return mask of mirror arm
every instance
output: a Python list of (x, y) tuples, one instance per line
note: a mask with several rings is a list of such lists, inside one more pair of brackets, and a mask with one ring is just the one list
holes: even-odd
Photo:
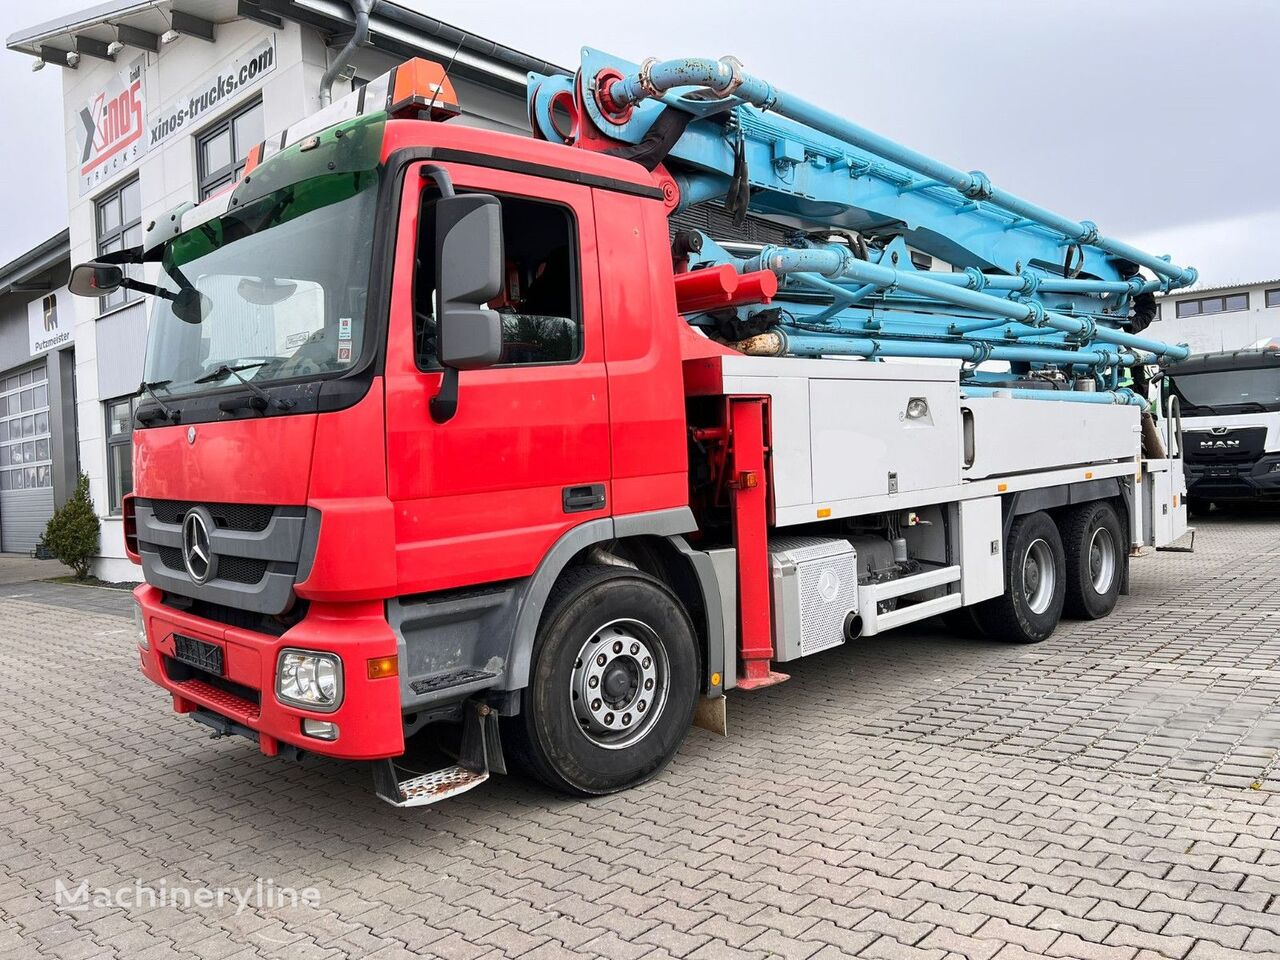
[(420, 169), (420, 176), (425, 179), (429, 178), (433, 180), (442, 197), (452, 197), (456, 194), (449, 172), (441, 167), (431, 164), (424, 164)]
[(173, 292), (150, 283), (133, 279), (128, 277), (123, 277), (120, 286), (125, 289), (135, 290), (144, 294), (169, 300), (173, 300), (177, 297)]
[[(456, 413), (458, 405), (458, 372), (456, 368), (444, 367), (440, 389), (429, 401), (429, 409), (434, 422), (444, 423), (453, 418)], [(442, 197), (454, 197), (455, 190), (450, 176), (447, 170), (434, 164), (424, 164), (420, 169), (420, 176), (425, 179), (429, 178), (434, 182)]]
[(439, 391), (430, 398), (429, 406), (432, 417), (435, 423), (444, 423), (453, 418), (456, 413), (458, 405), (459, 373), (456, 368), (444, 367)]

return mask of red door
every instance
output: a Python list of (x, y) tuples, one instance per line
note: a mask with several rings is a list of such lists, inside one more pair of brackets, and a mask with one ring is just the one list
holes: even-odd
[[(414, 277), (416, 250), (419, 241), (419, 204), (432, 186), (413, 171), (406, 177), (397, 238), (386, 373), (388, 492), (395, 507), (398, 578), (401, 592), (416, 592), (529, 575), (553, 543), (572, 526), (610, 514), (609, 410), (602, 337), (593, 209), (590, 188), (526, 175), (447, 164), (457, 189), (494, 193), (503, 200), (507, 285), (495, 306), (504, 317), (504, 361), (490, 369), (461, 372), (458, 410), (448, 422), (436, 424), (427, 407), (442, 378), (429, 362), (432, 341), (419, 339), (415, 352)], [(418, 305), (431, 302), (420, 290), (433, 282), (419, 279)], [(591, 494), (603, 494), (604, 506), (591, 505)]]

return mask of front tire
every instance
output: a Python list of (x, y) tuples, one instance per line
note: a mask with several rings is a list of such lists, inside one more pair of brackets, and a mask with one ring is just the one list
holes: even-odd
[(677, 599), (661, 582), (639, 571), (619, 567), (585, 566), (567, 571), (551, 593), (535, 645), (522, 711), (512, 722), (514, 754), (535, 776), (554, 789), (574, 795), (599, 795), (627, 789), (652, 778), (674, 757), (690, 729), (697, 696), (698, 654), (692, 625)]
[(1055, 524), (1047, 514), (1039, 512), (1020, 517), (1013, 522), (1006, 544), (1005, 594), (974, 606), (974, 617), (990, 639), (1017, 643), (1037, 643), (1049, 638), (1060, 619), (1065, 598), (1066, 568), (1061, 537)]
[(1064, 611), (1067, 616), (1078, 619), (1095, 620), (1109, 615), (1117, 603), (1122, 579), (1125, 550), (1121, 524), (1114, 508), (1103, 500), (1083, 504), (1075, 508), (1064, 517), (1061, 530), (1066, 558), (1066, 591)]

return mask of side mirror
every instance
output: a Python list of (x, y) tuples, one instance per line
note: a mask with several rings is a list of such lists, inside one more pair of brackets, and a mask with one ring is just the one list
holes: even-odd
[(122, 285), (124, 277), (120, 266), (92, 261), (75, 266), (71, 271), (68, 288), (72, 294), (83, 297), (98, 297), (111, 293)]
[(438, 358), (444, 367), (458, 369), (477, 369), (495, 364), (501, 356), (501, 320), (496, 311), (485, 308), (484, 304), (498, 295), (503, 285), (503, 245), (500, 201), (492, 195), (462, 194), (440, 198), (434, 205), (436, 270), (438, 306)]
[(457, 410), (457, 371), (491, 366), (502, 357), (502, 328), (500, 314), (484, 305), (499, 294), (503, 285), (503, 244), (500, 202), (494, 195), (463, 194), (442, 197), (434, 203), (435, 268), (437, 304), (437, 356), (445, 371), (440, 391), (431, 401), (432, 416), (438, 423), (450, 419)]

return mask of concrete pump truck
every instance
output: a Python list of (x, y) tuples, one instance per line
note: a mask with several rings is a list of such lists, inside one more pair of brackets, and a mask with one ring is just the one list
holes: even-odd
[[(1126, 588), (1131, 547), (1170, 542), (1186, 528), (1176, 422), (1148, 428), (1163, 440), (1143, 454), (1143, 400), (1122, 385), (1128, 368), (1184, 358), (1186, 350), (1139, 337), (1132, 320), (1154, 292), (1193, 283), (1196, 272), (1104, 236), (1093, 223), (1070, 220), (793, 97), (725, 58), (630, 63), (587, 48), (576, 76), (529, 76), (530, 138), (444, 122), (460, 113), (446, 70), (415, 59), (254, 148), (241, 179), (219, 196), (156, 216), (141, 247), (75, 268), (73, 290), (92, 297), (123, 285), (155, 297), (134, 447), (135, 492), (125, 504), (127, 550), (146, 578), (136, 591), (140, 670), (171, 695), (174, 710), (273, 755), (315, 754), (372, 762), (376, 792), (396, 805), (426, 804), (473, 787), (514, 759), (555, 789), (581, 795), (622, 790), (654, 776), (676, 753), (699, 710), (722, 722), (724, 693), (782, 683), (786, 663), (933, 617), (996, 640), (1030, 644), (1049, 637), (1061, 617), (1104, 618)], [(734, 221), (751, 214), (777, 226), (783, 242), (757, 246), (674, 225), (677, 214), (709, 204)], [(398, 764), (412, 735), (443, 739), (452, 731), (457, 762), (423, 775)], [(950, 271), (919, 269), (912, 250), (946, 261)]]

